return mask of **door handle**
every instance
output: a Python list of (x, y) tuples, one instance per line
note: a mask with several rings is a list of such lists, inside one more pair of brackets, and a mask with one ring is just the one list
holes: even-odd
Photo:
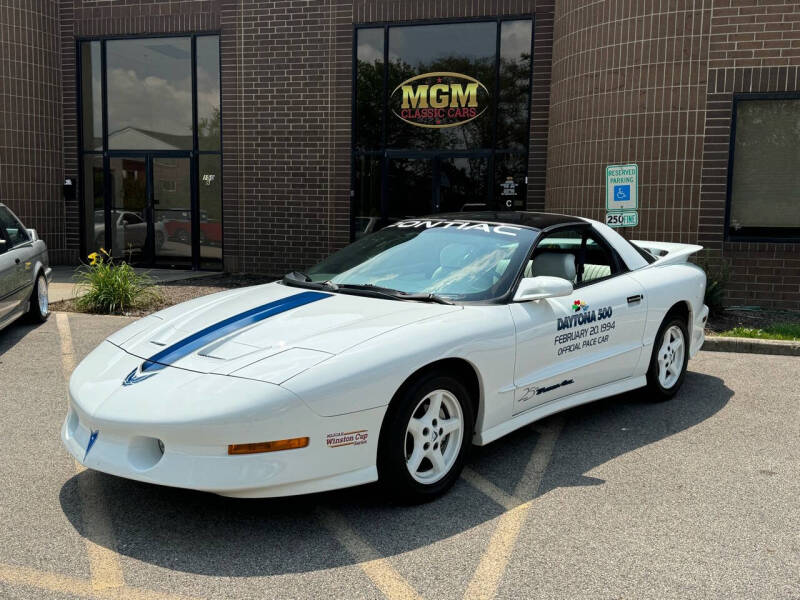
[(632, 304), (640, 301), (643, 299), (643, 295), (641, 294), (631, 296), (627, 297), (627, 302), (628, 304)]

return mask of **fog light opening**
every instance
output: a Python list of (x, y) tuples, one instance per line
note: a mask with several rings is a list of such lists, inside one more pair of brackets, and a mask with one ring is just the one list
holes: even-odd
[(164, 447), (163, 442), (159, 439), (141, 436), (138, 436), (131, 439), (129, 443), (127, 455), (128, 460), (131, 467), (138, 471), (144, 471), (153, 468), (162, 459), (164, 452)]

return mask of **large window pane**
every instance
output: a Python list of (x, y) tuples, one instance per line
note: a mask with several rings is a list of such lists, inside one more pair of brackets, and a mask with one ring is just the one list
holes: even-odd
[(488, 159), (484, 157), (455, 157), (441, 159), (438, 164), (438, 196), (434, 205), (434, 212), (451, 212), (485, 210), (490, 208), (487, 204), (487, 191)]
[(432, 213), (432, 189), (433, 161), (429, 159), (416, 159), (398, 158), (388, 160), (388, 205), (385, 210), (389, 221), (408, 217), (426, 215)]
[(198, 141), (200, 150), (220, 150), (220, 83), (219, 60), (219, 36), (201, 36), (196, 39), (197, 63), (197, 98), (198, 120)]
[(191, 159), (187, 157), (153, 157), (152, 164), (154, 219), (154, 237), (156, 262), (172, 266), (184, 264), (190, 264), (192, 255), (191, 238)]
[(103, 160), (101, 155), (84, 155), (83, 160), (83, 170), (82, 187), (85, 221), (85, 234), (87, 253), (97, 251), (105, 246), (104, 189)]
[(449, 24), (393, 27), (389, 29), (389, 106), (391, 117), (388, 124), (389, 146), (397, 148), (453, 149), (490, 148), (492, 144), (493, 111), (492, 106), (495, 74), (497, 22), (476, 22)]
[(199, 155), (199, 198), (200, 224), (200, 258), (201, 268), (216, 269), (222, 269), (222, 245), (223, 241), (222, 218), (222, 208), (221, 155)]
[(497, 148), (527, 151), (528, 137), (528, 119), (530, 94), (532, 24), (531, 20), (518, 20), (501, 22), (501, 39), (499, 72), (500, 82), (499, 86)]
[(379, 28), (357, 30), (356, 116), (356, 147), (360, 149), (379, 149), (382, 145), (382, 120), (384, 89), (384, 28)]
[(381, 189), (382, 161), (379, 156), (356, 156), (355, 170), (356, 190), (354, 212), (355, 239), (379, 229), (381, 223)]
[(192, 149), (191, 42), (188, 38), (163, 38), (112, 40), (106, 42), (108, 116), (108, 144), (110, 149), (156, 149), (161, 150)]
[(122, 258), (130, 262), (140, 256), (146, 248), (147, 235), (146, 184), (146, 162), (145, 158), (131, 157), (129, 158), (111, 158), (109, 168), (111, 191), (111, 222), (112, 252), (114, 257)]
[(102, 151), (102, 103), (101, 80), (101, 50), (99, 41), (81, 43), (81, 102), (83, 150), (91, 150)]
[(756, 100), (738, 101), (737, 112), (730, 212), (730, 233), (734, 235), (766, 237), (797, 237), (800, 232), (800, 100), (787, 99), (783, 100)]

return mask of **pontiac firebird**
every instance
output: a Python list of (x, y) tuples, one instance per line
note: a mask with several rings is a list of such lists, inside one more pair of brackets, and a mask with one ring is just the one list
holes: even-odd
[(628, 241), (604, 224), (581, 218), (544, 213), (504, 212), (448, 214), (403, 220), (364, 237), (303, 273), (294, 271), (277, 282), (201, 297), (148, 316), (111, 335), (83, 360), (71, 376), (69, 409), (61, 432), (65, 448), (85, 467), (131, 479), (240, 497), (282, 496), (328, 490), (378, 481), (398, 497), (420, 502), (442, 493), (458, 478), (471, 444), (484, 445), (545, 416), (591, 401), (638, 388), (654, 402), (673, 397), (683, 382), (688, 360), (701, 348), (708, 311), (703, 302), (706, 280), (703, 271), (686, 260), (701, 248), (695, 245)]

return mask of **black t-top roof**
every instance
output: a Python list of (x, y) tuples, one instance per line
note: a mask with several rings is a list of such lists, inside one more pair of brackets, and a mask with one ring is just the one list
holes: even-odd
[(418, 218), (428, 220), (447, 220), (495, 223), (523, 226), (541, 230), (553, 226), (565, 224), (586, 224), (583, 219), (573, 216), (551, 213), (523, 211), (477, 211), (473, 212), (463, 212), (441, 213)]

